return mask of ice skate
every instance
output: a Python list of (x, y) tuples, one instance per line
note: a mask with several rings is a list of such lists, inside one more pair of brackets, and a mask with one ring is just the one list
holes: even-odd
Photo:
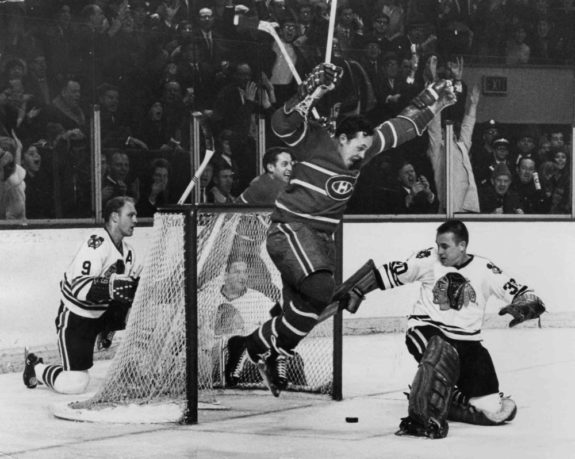
[(433, 439), (439, 439), (444, 438), (448, 435), (449, 427), (447, 421), (440, 422), (434, 418), (429, 418), (425, 425), (408, 416), (409, 417), (402, 418), (398, 431), (396, 431), (395, 435), (402, 436), (408, 436), (425, 437)]
[(260, 357), (260, 359), (257, 363), (257, 367), (259, 372), (262, 377), (264, 383), (275, 397), (279, 397), (280, 393), (287, 387), (287, 366), (286, 357), (272, 354), (268, 352)]
[(39, 383), (38, 382), (35, 371), (35, 365), (39, 363), (43, 363), (43, 359), (38, 357), (34, 353), (30, 353), (26, 347), (25, 350), (25, 365), (23, 373), (23, 379), (24, 383), (27, 387), (31, 389), (36, 388)]
[(241, 372), (248, 357), (246, 349), (246, 338), (241, 336), (231, 336), (228, 341), (226, 348), (225, 371), (225, 387), (235, 387), (238, 383), (240, 378)]

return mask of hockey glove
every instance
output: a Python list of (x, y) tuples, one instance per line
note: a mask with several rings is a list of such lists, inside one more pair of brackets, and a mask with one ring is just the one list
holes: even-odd
[(456, 97), (451, 83), (447, 80), (439, 80), (422, 91), (419, 95), (412, 99), (408, 105), (397, 117), (404, 118), (412, 123), (418, 136), (422, 135), (428, 124), (438, 112), (447, 106), (456, 103)]
[(339, 84), (343, 75), (343, 69), (330, 63), (323, 63), (316, 66), (306, 78), (298, 87), (297, 95), (288, 100), (285, 105), (285, 112), (289, 114), (295, 110), (303, 117), (307, 118), (309, 111), (313, 106), (323, 95), (332, 90)]
[(513, 327), (527, 320), (540, 318), (541, 314), (546, 310), (543, 302), (538, 296), (529, 292), (527, 292), (515, 298), (510, 305), (504, 307), (499, 311), (499, 315), (509, 314), (513, 316), (513, 320), (509, 323), (509, 327)]
[(456, 96), (451, 81), (447, 80), (438, 80), (438, 81), (429, 86), (410, 102), (418, 109), (424, 109), (431, 106), (438, 101), (446, 106), (456, 102)]
[(128, 276), (114, 274), (110, 277), (109, 284), (109, 295), (110, 299), (122, 303), (132, 304), (138, 284), (139, 280)]
[(97, 350), (99, 351), (110, 348), (112, 344), (113, 338), (116, 332), (112, 331), (103, 331), (98, 334), (96, 338), (96, 342)]
[(338, 84), (340, 82), (343, 75), (343, 70), (341, 67), (328, 63), (323, 63), (316, 66), (312, 71), (300, 85), (298, 88), (298, 95), (302, 101), (306, 96), (314, 94), (318, 89), (324, 91), (323, 93), (333, 90)]

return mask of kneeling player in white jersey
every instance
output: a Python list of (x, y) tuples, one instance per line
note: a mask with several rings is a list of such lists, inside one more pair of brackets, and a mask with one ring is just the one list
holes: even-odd
[(42, 359), (32, 353), (25, 352), (25, 368), (23, 374), (24, 383), (29, 388), (34, 388), (41, 383), (58, 393), (77, 394), (85, 391), (90, 381), (88, 370), (92, 367), (94, 348), (97, 338), (102, 337), (109, 340), (103, 347), (110, 346), (111, 332), (124, 328), (127, 316), (137, 287), (139, 270), (137, 267), (134, 248), (123, 239), (132, 235), (137, 222), (135, 204), (133, 198), (121, 196), (112, 199), (107, 203), (103, 213), (105, 224), (104, 228), (93, 232), (81, 246), (74, 259), (65, 273), (61, 285), (61, 300), (56, 322), (61, 365), (45, 365)]
[(500, 310), (499, 315), (509, 313), (514, 317), (509, 326), (514, 326), (525, 320), (537, 318), (546, 310), (543, 303), (526, 285), (522, 285), (506, 274), (488, 259), (467, 253), (469, 235), (465, 224), (458, 220), (450, 220), (437, 227), (436, 247), (419, 251), (404, 262), (396, 261), (383, 264), (379, 269), (384, 290), (419, 281), (421, 285), (420, 294), (409, 317), (406, 344), (409, 351), (419, 363), (409, 396), (408, 417), (402, 419), (398, 434), (444, 438), (448, 431), (447, 420), (483, 425), (498, 425), (513, 420), (518, 408), (513, 400), (500, 394), (498, 378), (489, 352), (481, 344), (481, 330), (487, 301), (492, 295), (511, 304)]

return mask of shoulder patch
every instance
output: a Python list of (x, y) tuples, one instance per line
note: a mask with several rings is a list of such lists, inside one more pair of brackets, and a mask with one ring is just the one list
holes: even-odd
[(101, 246), (104, 241), (104, 238), (100, 236), (95, 235), (91, 235), (89, 240), (88, 241), (88, 247), (95, 249), (96, 249), (100, 246)]
[(430, 257), (431, 255), (432, 248), (430, 248), (418, 252), (416, 256), (418, 259)]
[(494, 274), (501, 274), (502, 272), (502, 270), (492, 263), (490, 262), (487, 263), (487, 268), (491, 270)]

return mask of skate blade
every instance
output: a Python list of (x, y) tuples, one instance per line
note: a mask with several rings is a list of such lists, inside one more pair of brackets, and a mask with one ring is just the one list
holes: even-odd
[(272, 381), (272, 379), (267, 370), (267, 365), (263, 362), (257, 362), (257, 368), (263, 380), (263, 382), (275, 397), (279, 397), (281, 391), (279, 387)]

